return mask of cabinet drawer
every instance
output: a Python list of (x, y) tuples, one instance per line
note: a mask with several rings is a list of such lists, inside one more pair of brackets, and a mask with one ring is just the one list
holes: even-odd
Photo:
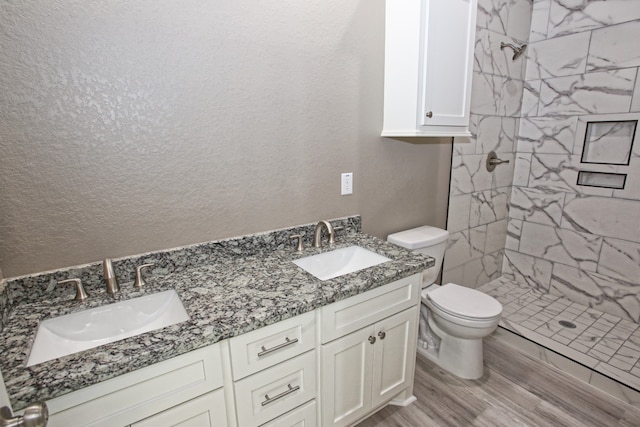
[(160, 426), (197, 427), (218, 427), (227, 425), (227, 421), (224, 394), (222, 388), (215, 391), (196, 398), (131, 425), (131, 427), (156, 427)]
[(229, 340), (232, 364), (233, 379), (238, 380), (259, 371), (303, 353), (315, 347), (315, 312), (309, 312), (233, 338)]
[(313, 400), (300, 407), (293, 410), (265, 424), (260, 427), (316, 427), (317, 423), (316, 405), (315, 400)]
[(102, 426), (109, 427), (129, 424), (172, 407), (222, 386), (222, 379), (220, 345), (216, 344), (123, 375), (51, 400), (47, 402), (50, 413), (49, 427), (66, 427), (81, 424), (87, 426)]
[(234, 389), (239, 427), (258, 426), (281, 415), (314, 398), (316, 391), (316, 363), (315, 350), (313, 350), (243, 379), (234, 384)]
[(409, 277), (335, 303), (324, 307), (320, 311), (321, 338), (323, 344), (357, 330), (419, 303), (420, 285), (420, 273)]

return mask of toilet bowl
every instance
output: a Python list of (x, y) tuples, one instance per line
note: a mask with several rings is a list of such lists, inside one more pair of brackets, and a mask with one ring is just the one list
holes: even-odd
[(495, 299), (479, 291), (452, 283), (441, 286), (434, 284), (441, 267), (449, 232), (434, 227), (425, 226), (389, 235), (387, 240), (398, 245), (430, 256), (436, 259), (436, 265), (423, 273), (422, 305), (419, 331), (418, 352), (444, 369), (461, 378), (468, 379), (477, 379), (483, 376), (483, 359), (482, 340), (496, 329), (501, 317), (502, 305)]
[(468, 379), (476, 379), (483, 376), (483, 353), (482, 340), (496, 329), (502, 314), (502, 306), (496, 299), (476, 290), (450, 283), (442, 286), (433, 285), (422, 291), (422, 299), (428, 310), (428, 326), (431, 332), (439, 338), (439, 346), (429, 348), (419, 347), (418, 351), (429, 359), (448, 371), (461, 378)]

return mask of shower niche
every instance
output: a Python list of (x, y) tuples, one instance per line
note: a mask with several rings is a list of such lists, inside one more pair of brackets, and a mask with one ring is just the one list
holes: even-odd
[(581, 161), (583, 163), (622, 165), (629, 165), (633, 143), (637, 126), (637, 120), (622, 120), (620, 121), (595, 121), (586, 123), (585, 135)]
[(626, 181), (627, 174), (599, 172), (585, 171), (579, 171), (577, 184), (583, 186), (618, 189), (624, 189)]
[[(581, 116), (578, 120), (574, 153), (580, 155), (580, 163), (577, 180), (577, 185), (582, 186), (606, 188), (617, 190), (624, 190), (627, 183), (627, 173), (634, 155), (634, 147), (639, 146), (635, 142), (640, 114), (635, 113), (627, 114), (595, 115)], [(639, 157), (639, 153), (635, 153), (635, 157)]]

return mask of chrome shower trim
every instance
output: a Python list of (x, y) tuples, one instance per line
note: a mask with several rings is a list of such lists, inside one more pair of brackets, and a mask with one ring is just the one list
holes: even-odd
[(501, 42), (500, 48), (502, 51), (506, 47), (507, 47), (511, 48), (514, 52), (514, 54), (512, 58), (514, 61), (522, 55), (526, 49), (528, 44), (524, 44), (519, 47), (509, 43)]

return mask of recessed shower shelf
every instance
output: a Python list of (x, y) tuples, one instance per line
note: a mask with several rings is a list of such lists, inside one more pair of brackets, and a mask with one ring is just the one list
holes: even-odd
[(619, 189), (624, 189), (627, 176), (627, 174), (597, 172), (585, 171), (579, 171), (578, 175), (577, 184), (583, 186)]
[(586, 126), (581, 161), (583, 163), (621, 165), (629, 165), (637, 124), (637, 120), (625, 120), (615, 121), (587, 121)]

